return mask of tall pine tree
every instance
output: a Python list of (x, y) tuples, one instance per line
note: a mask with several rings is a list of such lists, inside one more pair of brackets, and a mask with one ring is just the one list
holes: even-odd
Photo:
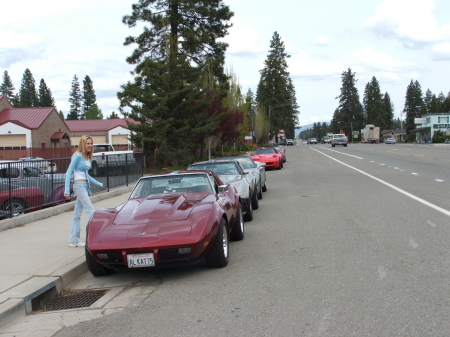
[[(127, 58), (127, 62), (136, 66), (133, 73), (133, 81), (126, 83), (118, 94), (121, 104), (121, 113), (141, 123), (128, 125), (132, 132), (131, 141), (143, 149), (160, 167), (166, 159), (173, 165), (179, 165), (186, 153), (193, 153), (198, 149), (203, 147), (204, 139), (217, 129), (222, 116), (211, 116), (207, 119), (204, 111), (219, 97), (224, 99), (228, 85), (227, 77), (223, 68), (226, 44), (220, 41), (226, 34), (232, 14), (222, 0), (180, 0), (176, 1), (162, 0), (140, 0), (133, 8), (132, 14), (124, 17), (123, 22), (132, 28), (142, 21), (146, 26), (143, 32), (137, 37), (129, 36), (124, 45), (137, 45), (131, 56)], [(215, 87), (210, 87), (206, 83), (214, 83)]]
[(356, 87), (356, 82), (355, 75), (349, 67), (348, 70), (341, 74), (342, 83), (340, 96), (338, 96), (339, 100), (339, 107), (335, 110), (332, 121), (333, 131), (335, 133), (342, 129), (349, 138), (352, 130), (350, 129), (357, 130), (362, 129), (364, 122), (363, 107), (360, 101), (358, 91)]
[(394, 126), (394, 106), (388, 93), (387, 92), (384, 94), (383, 101), (383, 120), (387, 123), (383, 126), (385, 130), (392, 129)]
[(280, 129), (284, 129), (288, 138), (294, 138), (294, 134), (298, 121), (298, 106), (296, 102), (295, 89), (288, 71), (287, 60), (290, 56), (285, 51), (285, 46), (278, 33), (274, 31), (270, 45), (270, 49), (264, 63), (264, 67), (260, 72), (260, 80), (258, 84), (256, 96), (256, 102), (261, 106), (265, 107), (267, 114), (267, 122), (269, 126), (270, 139), (272, 139), (272, 135), (276, 135)]
[(41, 107), (55, 107), (55, 102), (51, 91), (47, 86), (44, 80), (45, 79), (41, 79), (38, 94), (38, 105)]
[(96, 104), (96, 95), (93, 87), (93, 83), (91, 79), (88, 75), (86, 75), (83, 81), (83, 88), (82, 93), (83, 99), (82, 112), (81, 119), (94, 119), (85, 117), (87, 111), (95, 104)]
[(373, 124), (376, 126), (380, 127), (380, 130), (385, 130), (387, 122), (386, 124), (384, 113), (384, 105), (383, 96), (381, 92), (379, 84), (376, 78), (372, 77), (371, 81), (366, 84), (363, 100), (363, 104), (365, 115), (365, 124)]
[(404, 106), (404, 110), (406, 113), (406, 130), (415, 129), (414, 118), (420, 117), (421, 113), (421, 108), (423, 104), (424, 106), (423, 99), (423, 95), (420, 84), (417, 80), (415, 81), (411, 80), (411, 81), (407, 88), (406, 93)]
[(24, 108), (35, 107), (39, 106), (38, 98), (36, 88), (35, 81), (31, 71), (27, 68), (24, 72), (19, 93), (19, 107)]
[(75, 74), (72, 81), (71, 90), (69, 93), (70, 110), (67, 116), (67, 120), (79, 120), (81, 116), (82, 98), (80, 86), (78, 79), (78, 78)]
[(7, 71), (5, 69), (3, 76), (2, 85), (1, 83), (0, 90), (0, 94), (4, 96), (11, 102), (14, 100), (14, 92), (15, 88), (13, 83)]

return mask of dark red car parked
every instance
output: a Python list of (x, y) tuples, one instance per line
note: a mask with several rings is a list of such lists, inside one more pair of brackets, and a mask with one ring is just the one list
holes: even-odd
[(138, 181), (129, 198), (125, 203), (115, 208), (97, 210), (87, 227), (86, 252), (86, 259), (89, 270), (95, 276), (107, 275), (117, 268), (132, 268), (169, 266), (195, 262), (205, 258), (208, 267), (224, 267), (228, 264), (229, 250), (229, 239), (242, 240), (244, 236), (244, 226), (240, 198), (234, 187), (223, 183), (216, 174), (210, 171), (193, 170), (151, 175), (143, 177)]

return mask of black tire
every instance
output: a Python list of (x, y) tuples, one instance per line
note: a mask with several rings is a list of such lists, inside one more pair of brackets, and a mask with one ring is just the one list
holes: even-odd
[(26, 202), (22, 199), (16, 198), (12, 198), (10, 204), (7, 200), (4, 204), (2, 208), (7, 214), (8, 218), (10, 216), (15, 217), (19, 215), (24, 214), (27, 207)]
[(264, 186), (262, 187), (262, 191), (265, 192), (267, 191), (267, 184), (265, 180), (264, 182)]
[(253, 191), (251, 202), (252, 204), (252, 208), (255, 210), (259, 208), (259, 204), (258, 197), (256, 189), (255, 191)]
[(228, 262), (229, 252), (229, 236), (227, 228), (226, 221), (222, 218), (220, 223), (218, 232), (213, 244), (210, 250), (205, 257), (206, 261), (208, 267), (213, 268), (221, 268), (227, 266)]
[(96, 261), (95, 260), (92, 256), (88, 249), (85, 246), (85, 251), (86, 261), (88, 268), (92, 275), (97, 277), (100, 276), (104, 276), (112, 274), (114, 270), (112, 269), (107, 268)]
[(284, 167), (283, 160), (281, 163), (281, 168), (283, 168)]
[(253, 211), (252, 202), (250, 201), (248, 205), (248, 208), (246, 213), (244, 217), (244, 221), (247, 221), (248, 222), (253, 220)]
[(332, 144), (332, 147), (335, 147), (335, 144)]
[(237, 215), (234, 226), (231, 232), (230, 236), (231, 240), (235, 241), (239, 241), (243, 239), (244, 237), (244, 224), (242, 212), (242, 207), (241, 203), (239, 203)]
[(275, 169), (277, 170), (281, 170), (282, 166), (281, 160), (280, 159), (279, 166)]
[(258, 199), (262, 199), (263, 197), (263, 193), (261, 192), (263, 192), (261, 184), (261, 181), (259, 181), (259, 185), (257, 186), (259, 186), (258, 193)]
[(344, 147), (347, 147), (347, 144), (345, 144)]

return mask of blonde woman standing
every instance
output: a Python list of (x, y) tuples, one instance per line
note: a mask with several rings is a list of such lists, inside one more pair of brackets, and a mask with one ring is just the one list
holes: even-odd
[(89, 222), (95, 211), (89, 196), (92, 194), (91, 183), (103, 187), (103, 183), (100, 182), (91, 177), (88, 172), (91, 167), (91, 162), (93, 155), (93, 141), (91, 137), (87, 136), (82, 136), (79, 142), (79, 145), (72, 157), (71, 162), (66, 173), (64, 197), (69, 200), (70, 196), (70, 183), (72, 172), (74, 176), (74, 182), (73, 189), (77, 197), (73, 215), (69, 243), (69, 247), (84, 247), (85, 243), (80, 240), (80, 220), (83, 208), (86, 212)]

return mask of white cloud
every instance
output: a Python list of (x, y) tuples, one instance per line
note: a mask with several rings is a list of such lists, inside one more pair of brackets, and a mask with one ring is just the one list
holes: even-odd
[(450, 42), (447, 42), (438, 44), (436, 46), (435, 45), (432, 51), (433, 55), (433, 58), (436, 60), (450, 60)]
[(312, 57), (305, 52), (301, 51), (296, 54), (291, 56), (288, 60), (289, 71), (293, 77), (305, 78), (318, 79), (340, 76), (341, 72), (346, 69), (344, 65), (338, 60), (332, 62), (315, 57)]
[[(396, 59), (389, 54), (381, 52), (375, 50), (370, 47), (366, 46), (356, 51), (349, 55), (349, 59), (354, 63), (362, 65), (368, 68), (373, 71), (381, 72), (387, 74), (398, 74), (409, 70), (418, 68), (418, 65), (412, 63), (408, 61), (403, 61)], [(392, 75), (388, 76), (396, 77)]]
[(438, 23), (433, 13), (435, 7), (434, 0), (423, 0), (419, 1), (403, 0), (385, 0), (376, 8), (374, 16), (364, 22), (363, 27), (373, 31), (383, 36), (392, 37), (399, 39), (408, 46), (415, 47), (419, 44), (439, 41), (443, 39), (447, 33), (449, 27), (439, 27)]
[(248, 56), (268, 51), (268, 46), (267, 41), (263, 42), (260, 34), (256, 30), (245, 25), (238, 20), (233, 20), (233, 27), (229, 30), (229, 34), (223, 40), (229, 44), (227, 51), (227, 54), (234, 55), (248, 55)]
[(325, 46), (329, 45), (330, 42), (328, 36), (327, 36), (323, 34), (317, 36), (314, 42), (315, 45), (320, 46)]

